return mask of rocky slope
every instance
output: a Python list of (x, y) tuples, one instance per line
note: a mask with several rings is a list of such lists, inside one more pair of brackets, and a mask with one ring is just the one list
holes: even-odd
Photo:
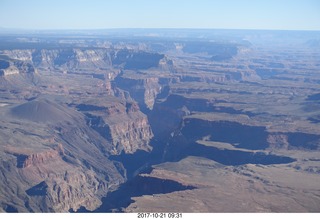
[(29, 74), (31, 75), (36, 74), (37, 71), (36, 70), (32, 64), (19, 60), (8, 60), (7, 58), (3, 59), (0, 58), (0, 76), (6, 76), (18, 74)]
[(20, 38), (0, 45), (0, 188), (0, 211), (39, 212), (94, 211), (105, 212), (119, 211), (132, 212), (150, 211), (225, 212), (312, 212), (319, 211), (319, 145), (320, 141), (319, 120), (319, 75), (318, 52), (304, 47), (295, 47), (279, 38), (276, 44), (251, 44), (242, 39), (255, 39), (251, 32), (243, 34), (236, 31), (234, 36), (220, 40), (205, 33), (200, 37), (182, 38), (163, 38), (105, 38), (75, 37), (65, 38), (57, 36), (52, 38), (40, 37), (38, 43), (21, 42)]
[(2, 51), (2, 55), (14, 60), (22, 61), (27, 63), (31, 63), (38, 68), (61, 69), (65, 71), (85, 70), (94, 68), (101, 69), (111, 68), (113, 66), (120, 66), (126, 69), (138, 70), (139, 69), (148, 69), (154, 67), (159, 67), (160, 63), (163, 65), (167, 62), (164, 55), (153, 53), (124, 49), (119, 50), (99, 48), (90, 49), (84, 48), (64, 48), (61, 45), (61, 48), (53, 49), (34, 49), (6, 50)]
[(116, 79), (116, 83), (117, 87), (121, 88), (129, 92), (134, 99), (144, 108), (147, 109), (152, 110), (157, 96), (160, 92), (162, 87), (159, 83), (159, 78), (155, 77), (149, 77), (133, 75), (133, 77), (130, 77), (130, 72), (124, 72)]
[[(16, 69), (16, 74), (3, 74), (1, 81), (7, 91), (1, 94), (3, 98), (10, 100), (8, 104), (1, 105), (1, 118), (3, 118), (1, 132), (1, 157), (3, 161), (1, 168), (1, 188), (7, 188), (1, 192), (1, 211), (34, 212), (59, 212), (76, 211), (81, 207), (92, 211), (101, 205), (101, 199), (127, 179), (127, 174), (121, 162), (108, 160), (109, 155), (119, 155), (123, 153), (132, 154), (140, 150), (151, 151), (150, 141), (153, 136), (147, 117), (141, 112), (137, 103), (131, 98), (129, 93), (115, 86), (111, 82), (121, 71), (114, 68), (130, 68), (158, 66), (157, 61), (164, 56), (157, 56), (146, 66), (132, 66), (141, 55), (145, 60), (149, 53), (138, 53), (126, 50), (122, 52), (99, 49), (94, 50), (76, 49), (44, 49), (40, 50), (9, 50), (3, 51), (5, 61), (1, 61), (1, 68), (6, 72), (11, 69)], [(94, 75), (86, 73), (92, 69), (99, 74)], [(45, 77), (44, 72), (49, 72), (49, 78)], [(41, 69), (39, 76), (35, 68)], [(61, 73), (67, 73), (62, 79)], [(98, 83), (98, 89), (92, 85)], [(11, 138), (11, 131), (16, 133)], [(33, 78), (28, 75), (37, 77), (37, 81)], [(121, 54), (126, 59), (120, 59)], [(14, 185), (15, 189), (10, 188)]]
[(112, 152), (119, 155), (122, 151), (126, 153), (133, 153), (139, 150), (143, 150), (150, 151), (151, 149), (149, 143), (153, 136), (147, 117), (140, 110), (138, 105), (134, 102), (130, 102), (120, 101), (114, 98), (106, 100), (102, 103), (83, 102), (83, 103), (76, 106), (78, 110), (85, 113), (87, 120), (87, 124), (95, 130), (102, 136), (110, 142), (112, 143), (113, 147)]
[[(1, 191), (2, 200), (1, 205), (3, 209), (13, 208), (17, 211), (22, 212), (26, 211), (65, 212), (71, 209), (76, 210), (83, 206), (89, 209), (95, 209), (101, 204), (100, 198), (106, 194), (112, 186), (124, 182), (125, 176), (118, 173), (123, 171), (121, 165), (108, 160), (108, 154), (112, 146), (98, 134), (87, 127), (84, 117), (75, 111), (45, 100), (28, 102), (14, 107), (9, 106), (1, 109), (1, 113), (7, 114), (7, 120), (2, 120), (2, 126), (7, 127), (1, 131), (1, 141), (2, 149), (1, 153), (2, 163), (1, 167), (2, 173), (1, 188), (9, 188)], [(12, 190), (11, 182), (17, 188)], [(54, 119), (53, 114), (61, 119)], [(21, 110), (27, 108), (31, 110)], [(40, 113), (41, 117), (37, 117)]]
[[(126, 209), (126, 212), (147, 212), (151, 211), (164, 212), (170, 211), (195, 212), (221, 213), (240, 212), (319, 212), (319, 197), (314, 194), (319, 194), (318, 186), (315, 182), (320, 178), (317, 175), (304, 172), (299, 172), (285, 165), (275, 165), (269, 166), (250, 164), (238, 166), (233, 166), (223, 165), (209, 159), (196, 157), (188, 157), (178, 162), (168, 162), (155, 166), (148, 177), (155, 177), (164, 181), (172, 181), (178, 184), (182, 184), (186, 187), (189, 186), (188, 190), (176, 190), (176, 192), (156, 194), (152, 195), (147, 193), (134, 195), (130, 204)], [(150, 183), (145, 187), (153, 187)], [(197, 189), (190, 189), (193, 185)], [(301, 188), (308, 188), (307, 192)], [(274, 187), (278, 184), (278, 188)]]

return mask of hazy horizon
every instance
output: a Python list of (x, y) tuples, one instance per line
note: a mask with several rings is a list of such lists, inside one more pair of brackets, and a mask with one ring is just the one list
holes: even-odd
[(212, 30), (225, 31), (277, 31), (281, 31), (279, 32), (285, 31), (292, 32), (290, 31), (313, 32), (320, 32), (320, 29), (312, 30), (306, 29), (266, 29), (234, 28), (199, 28), (195, 27), (185, 28), (174, 27), (168, 28), (163, 28), (159, 27), (155, 28), (149, 27), (144, 28), (142, 27), (134, 27), (128, 28), (124, 27), (104, 28), (91, 28), (93, 29), (85, 28), (79, 28), (75, 29), (69, 28), (59, 28), (61, 29), (55, 28), (46, 29), (24, 28), (12, 28), (4, 27), (0, 26), (0, 30), (17, 31), (37, 31), (41, 32), (56, 31), (62, 31), (60, 32), (69, 31), (96, 31), (117, 30), (183, 30), (208, 31)]
[(320, 31), (320, 1), (314, 0), (287, 0), (251, 1), (247, 0), (241, 1), (232, 0), (220, 1), (199, 0), (195, 3), (194, 1), (182, 0), (171, 1), (167, 0), (159, 1), (149, 1), (143, 0), (131, 1), (127, 0), (109, 1), (93, 0), (65, 1), (61, 0), (53, 1), (48, 1), (32, 0), (28, 1), (10, 0), (0, 0), (0, 28), (5, 29), (32, 30), (84, 30), (119, 29), (147, 29), (151, 28), (162, 29), (229, 29), (252, 30), (303, 30)]

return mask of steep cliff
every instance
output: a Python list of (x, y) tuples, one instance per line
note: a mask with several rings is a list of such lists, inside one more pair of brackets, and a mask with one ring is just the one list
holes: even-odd
[(113, 56), (113, 64), (119, 65), (123, 65), (125, 69), (132, 70), (147, 69), (155, 67), (159, 67), (160, 61), (165, 57), (163, 54), (153, 53), (142, 51), (137, 51), (127, 50), (123, 49), (125, 50), (116, 51)]
[[(122, 153), (133, 154), (138, 150), (151, 151), (149, 143), (153, 136), (147, 116), (141, 112), (137, 103), (133, 102), (128, 91), (118, 88), (113, 81), (120, 73), (122, 68), (150, 68), (158, 66), (163, 56), (151, 53), (152, 58), (148, 65), (143, 65), (143, 60), (148, 57), (150, 53), (125, 50), (125, 59), (119, 59), (117, 51), (105, 49), (65, 48), (60, 48), (20, 49), (2, 51), (1, 71), (5, 77), (15, 73), (19, 76), (8, 79), (9, 83), (5, 81), (8, 93), (6, 98), (14, 103), (0, 109), (0, 114), (6, 114), (8, 118), (1, 121), (2, 126), (0, 130), (1, 139), (0, 144), (6, 146), (0, 152), (0, 157), (4, 159), (0, 166), (1, 176), (0, 186), (5, 189), (0, 192), (1, 201), (0, 206), (3, 211), (32, 212), (59, 212), (76, 211), (82, 207), (94, 211), (101, 203), (101, 199), (126, 180), (127, 174), (121, 162), (108, 160), (109, 155), (118, 155)], [(93, 80), (105, 87), (99, 93), (87, 91), (81, 85), (90, 86)], [(67, 90), (73, 90), (68, 97), (56, 96), (54, 88), (63, 87)], [(55, 75), (56, 70), (71, 74), (65, 74), (66, 80), (74, 81), (65, 87), (63, 79)], [(39, 86), (32, 80), (25, 80), (27, 74), (35, 75), (39, 69)], [(42, 76), (42, 72), (52, 72), (52, 80), (48, 80)], [(77, 82), (72, 79), (79, 76), (84, 77)], [(14, 129), (14, 134), (9, 131)]]
[[(107, 194), (110, 190), (125, 180), (125, 171), (120, 163), (111, 161), (107, 158), (111, 153), (112, 145), (93, 130), (89, 128), (83, 115), (65, 106), (45, 100), (34, 100), (14, 107), (8, 106), (1, 109), (1, 113), (5, 113), (8, 118), (2, 119), (1, 124), (7, 128), (1, 129), (1, 148), (0, 155), (2, 160), (0, 167), (1, 175), (0, 186), (5, 189), (0, 191), (1, 201), (1, 208), (21, 212), (66, 212), (72, 209), (76, 210), (82, 207), (92, 210), (96, 209), (101, 203), (101, 198)], [(37, 114), (42, 114), (39, 120)], [(30, 110), (23, 111), (26, 107)]]
[(131, 39), (119, 37), (86, 35), (82, 38), (70, 36), (17, 38), (13, 44), (9, 38), (1, 44), (0, 61), (0, 211), (13, 212), (41, 212), (94, 211), (124, 210), (131, 203), (130, 211), (181, 209), (196, 211), (221, 211), (227, 206), (230, 210), (270, 211), (288, 209), (319, 209), (319, 156), (320, 134), (318, 126), (319, 120), (319, 86), (318, 61), (304, 50), (294, 52), (295, 48), (281, 48), (270, 45), (261, 49), (263, 45), (249, 49), (239, 35), (219, 41), (207, 36), (185, 38), (173, 38), (172, 30), (164, 38), (135, 36)]
[[(63, 147), (60, 143), (59, 146), (53, 149), (46, 150), (41, 152), (29, 154), (25, 154), (13, 153), (13, 155), (17, 156), (17, 167), (20, 168), (24, 168), (32, 166), (36, 167), (40, 165), (44, 164), (48, 162), (53, 161), (56, 159), (58, 159), (59, 156), (63, 156), (64, 150), (63, 152)], [(10, 153), (10, 149), (6, 152)]]
[(85, 113), (87, 117), (87, 121), (88, 125), (98, 131), (101, 135), (112, 143), (113, 147), (112, 152), (115, 154), (119, 154), (123, 151), (126, 153), (133, 153), (138, 150), (143, 150), (150, 151), (149, 143), (153, 135), (146, 115), (141, 112), (138, 105), (134, 102), (130, 102), (120, 101), (114, 98), (110, 100), (106, 100), (102, 103), (90, 102), (78, 105), (77, 109)]
[(162, 138), (167, 137), (170, 135), (181, 126), (184, 117), (189, 115), (193, 112), (208, 112), (213, 111), (214, 107), (214, 100), (207, 99), (205, 98), (187, 97), (181, 94), (171, 93), (163, 88), (163, 92), (159, 95), (163, 95), (161, 101), (160, 100), (155, 104), (153, 109), (149, 115), (149, 119), (155, 134)]
[(132, 97), (139, 103), (141, 107), (147, 109), (152, 110), (157, 96), (160, 92), (162, 87), (159, 83), (159, 78), (155, 77), (146, 77), (137, 75), (133, 75), (128, 71), (124, 71), (123, 73), (116, 78), (115, 82), (118, 87), (129, 92)]
[(312, 134), (303, 132), (270, 132), (267, 139), (269, 144), (270, 149), (279, 149), (294, 150), (298, 149), (303, 150), (319, 150), (320, 146), (320, 136), (316, 134)]
[(2, 53), (12, 59), (34, 64), (38, 68), (47, 68), (52, 69), (56, 68), (71, 71), (91, 69), (97, 68), (98, 69), (107, 69), (113, 67), (137, 70), (140, 69), (148, 69), (153, 67), (164, 66), (163, 59), (164, 61), (164, 55), (160, 54), (124, 49), (114, 50), (116, 49), (96, 48), (70, 48), (61, 46), (60, 48), (25, 49), (5, 50)]
[(18, 60), (26, 62), (32, 63), (38, 68), (48, 68), (50, 69), (59, 68), (67, 70), (73, 70), (81, 68), (85, 69), (88, 68), (100, 68), (107, 67), (111, 65), (111, 61), (110, 56), (108, 59), (108, 51), (105, 49), (81, 49), (65, 48), (61, 47), (56, 49), (32, 49), (10, 50), (6, 50), (2, 52), (12, 59)]
[(19, 60), (15, 60), (4, 57), (6, 59), (1, 59), (0, 57), (0, 76), (6, 76), (20, 74), (27, 74), (32, 75), (36, 73), (37, 72), (33, 65), (29, 62), (27, 62)]
[(240, 46), (235, 43), (227, 43), (199, 41), (190, 41), (183, 44), (183, 51), (189, 53), (206, 53), (212, 56), (212, 59), (216, 61), (221, 61), (225, 60), (230, 59), (238, 53), (239, 47)]

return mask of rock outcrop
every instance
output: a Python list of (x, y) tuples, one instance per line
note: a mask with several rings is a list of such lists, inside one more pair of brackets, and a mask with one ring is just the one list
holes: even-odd
[(0, 76), (5, 76), (19, 74), (19, 70), (15, 67), (13, 66), (11, 66), (5, 69), (0, 69)]
[(307, 133), (297, 132), (279, 132), (277, 133), (270, 133), (267, 138), (269, 145), (270, 149), (284, 149), (288, 150), (292, 149), (313, 150), (317, 150), (319, 149), (320, 137), (319, 135)]
[(27, 74), (32, 75), (36, 73), (37, 72), (33, 65), (30, 63), (23, 60), (1, 60), (0, 58), (0, 76), (6, 76), (20, 74)]
[(32, 166), (36, 166), (35, 167), (42, 164), (48, 163), (51, 161), (55, 161), (53, 160), (58, 159), (58, 156), (63, 156), (63, 149), (61, 144), (60, 147), (55, 150), (50, 149), (39, 153), (29, 154), (30, 155), (19, 154), (15, 154), (17, 157), (17, 167), (20, 168), (24, 168)]
[[(71, 209), (75, 211), (82, 207), (91, 210), (96, 209), (101, 203), (101, 198), (107, 194), (110, 190), (124, 181), (126, 177), (125, 172), (121, 163), (111, 161), (107, 158), (112, 154), (112, 145), (95, 131), (88, 127), (82, 114), (63, 105), (44, 100), (34, 100), (14, 107), (10, 106), (6, 113), (7, 117), (1, 124), (11, 128), (1, 131), (1, 145), (5, 145), (0, 152), (2, 160), (0, 182), (1, 188), (9, 188), (0, 191), (1, 206), (5, 209), (15, 206), (15, 210), (19, 212), (67, 212)], [(48, 114), (40, 116), (40, 121), (36, 115), (46, 110)], [(20, 109), (29, 109), (24, 113)], [(13, 184), (15, 189), (10, 189)], [(10, 130), (14, 132), (13, 136)]]
[(136, 51), (136, 52), (128, 50), (119, 50), (121, 51), (116, 51), (113, 56), (112, 59), (113, 64), (118, 65), (123, 65), (124, 69), (133, 70), (137, 70), (153, 68), (159, 67), (160, 63), (161, 60), (165, 58), (166, 57), (162, 54), (145, 52), (146, 51)]
[[(319, 118), (319, 68), (316, 51), (301, 47), (294, 48), (298, 41), (290, 41), (284, 48), (281, 43), (252, 46), (245, 39), (262, 39), (270, 41), (272, 34), (261, 38), (266, 32), (241, 31), (221, 40), (218, 36), (227, 35), (233, 31), (209, 33), (203, 29), (184, 39), (185, 30), (172, 31), (168, 30), (156, 37), (141, 37), (142, 30), (138, 30), (133, 38), (127, 39), (110, 32), (107, 37), (95, 36), (56, 36), (0, 37), (0, 51), (0, 211), (19, 212), (118, 211), (169, 211), (223, 211), (227, 209), (232, 211), (317, 211), (319, 207), (319, 147), (320, 143)], [(277, 40), (284, 41), (284, 37), (280, 34)]]
[(130, 72), (123, 72), (116, 80), (116, 85), (120, 88), (129, 92), (134, 100), (135, 100), (139, 103), (141, 107), (147, 109), (152, 110), (157, 96), (161, 91), (161, 86), (159, 83), (159, 78), (155, 77), (147, 77), (147, 78), (134, 75), (133, 77), (130, 77)]
[(82, 171), (76, 172), (66, 171), (64, 176), (51, 177), (28, 189), (26, 192), (29, 196), (41, 203), (38, 207), (39, 207), (41, 211), (46, 212), (54, 211), (55, 212), (76, 211), (79, 207), (84, 206), (89, 210), (93, 210), (97, 208), (97, 206), (101, 205), (100, 196), (103, 195), (102, 191), (107, 191), (109, 186), (102, 178), (97, 177), (93, 171)]
[[(38, 68), (57, 69), (72, 71), (79, 69), (83, 70), (95, 68), (102, 70), (114, 67), (137, 70), (140, 69), (146, 69), (155, 67), (164, 66), (163, 60), (165, 59), (164, 55), (160, 54), (124, 49), (116, 50), (112, 49), (100, 48), (91, 49), (83, 48), (64, 48), (61, 45), (61, 48), (35, 49), (5, 50), (2, 53), (12, 59), (21, 61), (31, 63)], [(170, 63), (169, 61), (165, 61), (165, 63)]]
[(79, 111), (84, 111), (87, 117), (87, 121), (88, 125), (98, 131), (101, 135), (112, 143), (113, 147), (113, 154), (120, 154), (122, 151), (126, 153), (133, 153), (138, 150), (143, 150), (150, 151), (151, 149), (149, 143), (153, 135), (146, 115), (141, 112), (138, 105), (134, 102), (122, 102), (124, 101), (109, 102), (105, 101), (104, 103), (86, 104), (78, 105), (77, 107)]

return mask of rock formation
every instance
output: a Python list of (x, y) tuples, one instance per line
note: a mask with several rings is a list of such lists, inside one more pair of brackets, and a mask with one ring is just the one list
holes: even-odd
[(319, 52), (306, 46), (307, 38), (319, 38), (319, 34), (290, 32), (290, 36), (284, 36), (282, 32), (262, 31), (220, 31), (198, 30), (185, 37), (187, 30), (160, 30), (156, 37), (144, 30), (131, 30), (140, 32), (120, 37), (112, 32), (98, 36), (85, 34), (62, 36), (33, 35), (0, 37), (0, 212), (66, 212), (70, 211), (129, 212), (162, 211), (217, 212), (316, 212), (320, 210), (319, 173), (320, 140), (319, 119)]
[(117, 78), (116, 83), (117, 86), (129, 92), (134, 99), (144, 108), (151, 110), (152, 110), (155, 102), (156, 96), (160, 93), (161, 89), (161, 85), (159, 83), (159, 78), (153, 77), (149, 77), (145, 78), (142, 76), (143, 77), (134, 78), (130, 78), (129, 73), (125, 72), (121, 76)]
[(99, 132), (101, 136), (102, 136), (111, 142), (113, 146), (113, 154), (119, 154), (123, 151), (126, 153), (133, 153), (137, 150), (150, 150), (149, 142), (153, 136), (147, 117), (141, 112), (138, 106), (135, 102), (112, 101), (108, 102), (106, 101), (102, 104), (92, 105), (86, 104), (78, 105), (78, 109), (85, 112), (89, 126)]
[(119, 173), (122, 167), (107, 159), (112, 146), (96, 132), (89, 129), (83, 116), (75, 111), (46, 100), (36, 100), (16, 106), (10, 109), (11, 113), (7, 113), (8, 120), (2, 122), (16, 133), (11, 137), (10, 132), (2, 132), (1, 142), (6, 145), (1, 153), (3, 159), (1, 188), (9, 187), (12, 179), (20, 192), (16, 195), (14, 200), (10, 197), (17, 191), (5, 190), (1, 193), (2, 199), (1, 207), (6, 208), (14, 202), (16, 211), (26, 211), (65, 212), (71, 209), (76, 210), (83, 206), (93, 210), (101, 204), (100, 199), (108, 192), (111, 187), (123, 182), (126, 176)]

